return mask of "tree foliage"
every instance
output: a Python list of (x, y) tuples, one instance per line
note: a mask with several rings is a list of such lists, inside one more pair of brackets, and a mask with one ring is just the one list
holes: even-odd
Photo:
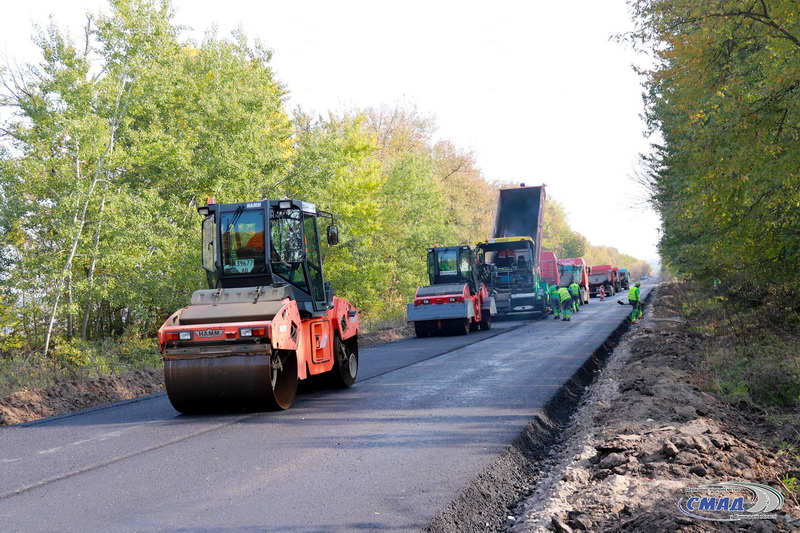
[[(115, 340), (123, 361), (142, 348), (141, 337), (151, 339), (165, 317), (188, 302), (192, 291), (205, 286), (198, 243), (200, 220), (195, 208), (213, 196), (221, 203), (292, 197), (312, 202), (335, 215), (343, 237), (340, 246), (325, 248), (325, 274), (337, 292), (354, 302), (368, 321), (400, 317), (417, 287), (426, 283), (425, 249), (433, 245), (471, 244), (490, 236), (497, 189), (486, 181), (471, 153), (435, 136), (435, 121), (406, 106), (361, 109), (315, 117), (298, 108), (290, 114), (284, 107), (285, 89), (270, 66), (271, 52), (239, 32), (222, 39), (211, 31), (202, 42), (181, 41), (169, 0), (110, 0), (108, 13), (90, 15), (81, 41), (63, 32), (54, 22), (36, 34), (42, 59), (18, 70), (3, 70), (0, 103), (10, 114), (0, 128), (0, 354), (16, 353), (26, 363), (32, 353), (48, 354), (55, 372), (86, 364), (105, 370), (109, 365), (88, 351)], [(579, 256), (587, 249), (586, 239), (568, 230), (561, 207), (552, 202), (553, 228), (545, 237), (566, 256)]]
[(434, 142), (434, 120), (405, 107), (370, 109), (313, 118), (298, 108), (291, 117), (283, 105), (285, 90), (270, 67), (271, 52), (237, 32), (227, 39), (210, 32), (201, 43), (181, 42), (168, 0), (111, 0), (108, 14), (91, 14), (80, 43), (51, 23), (36, 36), (42, 60), (17, 71), (3, 71), (2, 105), (14, 113), (2, 126), (0, 185), (4, 208), (0, 214), (2, 331), (4, 349), (49, 350), (57, 358), (74, 350), (66, 348), (68, 340), (96, 341), (138, 333), (150, 336), (171, 311), (186, 304), (192, 291), (204, 285), (197, 246), (200, 218), (194, 209), (211, 195), (221, 203), (266, 198), (297, 197), (334, 213), (344, 239), (340, 246), (326, 249), (326, 273), (337, 292), (353, 300), (366, 317), (399, 316), (414, 290), (425, 281), (425, 248), (437, 243), (474, 242), (488, 234), (490, 209), (475, 210), (474, 205), (494, 205), (494, 191), (477, 169), (473, 156), (444, 141)]
[(796, 2), (789, 0), (742, 1), (738, 0), (629, 0), (637, 30), (628, 36), (636, 45), (652, 51), (657, 62), (647, 73), (646, 97), (648, 125), (662, 140), (647, 159), (654, 204), (664, 220), (660, 251), (666, 264), (682, 274), (708, 280), (719, 278), (742, 295), (760, 296), (770, 291), (797, 293), (800, 252), (800, 180), (797, 173), (800, 166), (800, 22)]
[(590, 247), (587, 239), (582, 235), (572, 230), (569, 225), (563, 205), (550, 197), (545, 204), (544, 221), (542, 240), (542, 250), (555, 252), (557, 258), (572, 258), (583, 257)]

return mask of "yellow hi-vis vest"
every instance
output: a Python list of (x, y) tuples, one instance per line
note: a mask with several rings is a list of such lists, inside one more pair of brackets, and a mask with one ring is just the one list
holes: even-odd
[(633, 286), (629, 288), (628, 299), (630, 301), (640, 301), (640, 290), (637, 286)]
[(562, 287), (563, 288), (560, 288), (558, 292), (560, 299), (561, 302), (563, 302), (570, 299), (572, 297), (567, 289)]

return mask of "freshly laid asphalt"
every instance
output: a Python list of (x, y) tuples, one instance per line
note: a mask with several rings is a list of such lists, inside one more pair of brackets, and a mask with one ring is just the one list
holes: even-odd
[(361, 350), (358, 382), (348, 391), (305, 388), (288, 411), (237, 415), (185, 416), (174, 411), (164, 393), (0, 430), (0, 531), (167, 531), (171, 532), (214, 531), (337, 532), (366, 530), (421, 531), (489, 464), (501, 454), (562, 387), (626, 319), (631, 307), (616, 305), (619, 295), (600, 302), (595, 298), (567, 323), (546, 318), (538, 321), (497, 320), (492, 330), (459, 337), (411, 338)]

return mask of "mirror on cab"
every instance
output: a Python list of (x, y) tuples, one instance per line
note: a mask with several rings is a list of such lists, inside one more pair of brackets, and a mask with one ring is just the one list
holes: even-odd
[(327, 227), (327, 241), (329, 245), (337, 245), (339, 242), (339, 231), (337, 225), (331, 225)]

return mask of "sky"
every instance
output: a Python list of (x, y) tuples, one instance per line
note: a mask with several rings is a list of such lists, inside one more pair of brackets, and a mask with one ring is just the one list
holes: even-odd
[[(274, 51), (272, 66), (288, 90), (287, 111), (298, 107), (320, 114), (361, 108), (402, 105), (435, 119), (437, 138), (448, 139), (461, 149), (472, 151), (485, 179), (546, 186), (548, 197), (564, 205), (571, 228), (587, 237), (591, 244), (612, 246), (629, 255), (657, 264), (658, 217), (647, 204), (647, 192), (632, 178), (640, 171), (639, 154), (649, 152), (650, 139), (645, 138), (641, 80), (631, 66), (646, 64), (646, 59), (609, 38), (632, 27), (625, 0), (573, 0), (569, 3), (522, 0), (405, 0), (401, 2), (368, 0), (224, 0), (173, 0), (176, 24), (189, 27), (183, 36), (197, 40), (213, 25), (221, 37), (238, 28)], [(0, 55), (12, 64), (38, 60), (37, 49), (31, 42), (34, 24), (46, 25), (49, 16), (78, 38), (87, 12), (108, 11), (107, 0), (0, 0)]]

